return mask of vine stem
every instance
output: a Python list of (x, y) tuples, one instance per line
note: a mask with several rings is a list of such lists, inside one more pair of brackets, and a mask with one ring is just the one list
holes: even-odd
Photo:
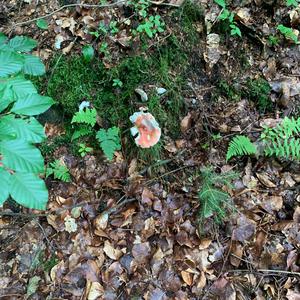
[[(64, 5), (48, 14), (22, 22), (12, 24), (12, 27), (21, 26), (28, 24), (29, 24), (38, 20), (47, 18), (62, 10), (67, 8), (81, 6), (85, 8), (97, 8), (95, 9), (104, 8), (108, 8), (117, 6), (126, 2), (126, 0), (121, 0), (116, 2), (108, 4), (99, 5), (95, 4), (90, 4), (80, 3), (70, 4)], [(155, 1), (150, 1), (151, 4), (159, 6), (167, 6), (179, 8), (181, 5), (169, 3), (165, 3), (162, 1), (157, 2)]]

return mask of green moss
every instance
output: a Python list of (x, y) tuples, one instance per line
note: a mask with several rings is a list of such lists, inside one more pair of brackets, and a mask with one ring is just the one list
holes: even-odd
[[(115, 126), (120, 127), (123, 137), (131, 135), (127, 130), (131, 126), (129, 116), (141, 106), (148, 106), (149, 111), (156, 117), (164, 133), (174, 138), (178, 137), (180, 133), (180, 119), (186, 113), (183, 98), (182, 91), (186, 83), (184, 77), (187, 69), (191, 46), (200, 41), (195, 22), (203, 20), (203, 15), (200, 9), (194, 4), (186, 1), (186, 4), (174, 13), (172, 20), (177, 22), (179, 31), (166, 38), (163, 45), (154, 45), (142, 54), (132, 57), (124, 57), (118, 65), (110, 69), (105, 68), (100, 57), (96, 56), (90, 63), (86, 63), (81, 56), (56, 56), (50, 63), (49, 71), (41, 80), (35, 81), (40, 91), (54, 98), (63, 108), (64, 121), (69, 125), (72, 116), (78, 109), (79, 104), (83, 101), (90, 101), (97, 111), (104, 128)], [(133, 151), (127, 155), (136, 155), (142, 160), (149, 162), (150, 156), (152, 161), (160, 159), (162, 146), (159, 145), (150, 149)], [(70, 144), (70, 133), (65, 136), (60, 137), (41, 145), (42, 153), (53, 153), (56, 147), (66, 143)], [(149, 98), (148, 103), (142, 103), (134, 91), (138, 87), (151, 87), (147, 90)], [(168, 91), (165, 95), (157, 96), (154, 87), (163, 87)], [(124, 83), (121, 88), (113, 87), (113, 81), (116, 77)], [(131, 147), (126, 146), (129, 150), (137, 146)], [(184, 38), (181, 36), (183, 27)]]
[(239, 101), (241, 97), (241, 91), (238, 91), (231, 82), (228, 82), (222, 79), (217, 84), (217, 89), (216, 94), (224, 96), (226, 98), (231, 101)]
[(266, 80), (262, 78), (257, 78), (259, 79), (249, 79), (246, 84), (246, 88), (247, 87), (244, 91), (245, 96), (246, 96), (251, 100), (254, 102), (257, 107), (258, 110), (263, 113), (267, 111), (271, 111), (273, 106), (272, 102), (269, 96), (271, 91), (271, 87), (270, 86)]

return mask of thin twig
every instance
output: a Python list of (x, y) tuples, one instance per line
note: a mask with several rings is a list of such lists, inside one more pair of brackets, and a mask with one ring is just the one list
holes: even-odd
[[(300, 272), (296, 272), (281, 270), (263, 269), (259, 269), (255, 270), (254, 268), (253, 272), (266, 273), (274, 273), (272, 274), (268, 274), (269, 277), (270, 275), (277, 276), (281, 276), (283, 274), (287, 275), (291, 275), (300, 276)], [(232, 273), (236, 272), (243, 273), (252, 273), (252, 272), (248, 270), (237, 269), (235, 270), (229, 270), (225, 272)]]
[(120, 208), (126, 204), (133, 202), (137, 200), (136, 198), (128, 198), (130, 199), (126, 199), (115, 206), (110, 208), (109, 209), (104, 211), (103, 213), (106, 212), (104, 213), (111, 214), (117, 212)]

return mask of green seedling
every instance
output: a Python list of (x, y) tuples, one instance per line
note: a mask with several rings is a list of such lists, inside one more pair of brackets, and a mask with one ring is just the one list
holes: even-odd
[(87, 155), (87, 154), (92, 152), (93, 150), (93, 148), (89, 147), (85, 144), (84, 143), (80, 143), (79, 145), (79, 149), (78, 151), (81, 157), (83, 157)]

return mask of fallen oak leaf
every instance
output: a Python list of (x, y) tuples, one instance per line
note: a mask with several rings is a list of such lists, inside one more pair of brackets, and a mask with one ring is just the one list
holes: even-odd
[(110, 258), (114, 260), (118, 260), (123, 254), (124, 253), (120, 250), (119, 249), (115, 249), (107, 239), (104, 244), (104, 246), (103, 250), (106, 255)]

